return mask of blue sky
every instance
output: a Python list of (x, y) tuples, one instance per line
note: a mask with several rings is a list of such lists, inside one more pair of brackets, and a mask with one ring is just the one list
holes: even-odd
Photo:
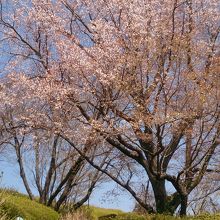
[[(89, 205), (94, 205), (100, 207), (107, 208), (120, 209), (127, 212), (132, 210), (134, 206), (134, 199), (127, 193), (118, 189), (115, 183), (111, 182), (109, 182), (98, 186), (98, 187), (93, 193), (89, 201)], [(4, 171), (3, 172), (3, 177), (1, 181), (0, 182), (0, 187), (14, 188), (15, 189), (19, 191), (19, 192), (26, 193), (26, 192), (21, 179), (19, 175), (19, 172), (18, 167), (16, 163), (12, 163), (10, 164), (6, 162), (2, 161), (0, 163), (0, 172)], [(114, 189), (116, 189), (116, 196), (111, 196), (109, 192)]]

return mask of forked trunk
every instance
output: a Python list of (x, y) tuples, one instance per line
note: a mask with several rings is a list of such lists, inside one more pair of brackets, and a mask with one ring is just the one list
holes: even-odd
[(165, 180), (151, 180), (151, 182), (154, 194), (156, 205), (156, 212), (162, 214), (166, 214), (173, 215), (178, 206), (180, 205), (181, 201), (180, 195), (177, 192), (170, 196), (167, 195), (165, 184)]

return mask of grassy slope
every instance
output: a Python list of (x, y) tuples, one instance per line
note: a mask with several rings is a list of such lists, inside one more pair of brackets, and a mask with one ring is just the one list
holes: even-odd
[(97, 218), (105, 215), (113, 214), (120, 215), (118, 214), (123, 214), (123, 211), (115, 209), (108, 209), (102, 208), (91, 206), (90, 205), (91, 212), (92, 210), (92, 215)]
[[(170, 216), (158, 215), (144, 215), (146, 216), (135, 214), (137, 213), (125, 213), (120, 210), (114, 209), (107, 209), (95, 207), (90, 207), (92, 214), (93, 219), (91, 220), (98, 220), (100, 216), (101, 217), (106, 216), (106, 218), (102, 218), (99, 220), (220, 220), (220, 214), (216, 215), (211, 215), (205, 214), (200, 216), (194, 217), (188, 217), (182, 218)], [(110, 216), (111, 214), (115, 214), (118, 216), (114, 218), (108, 218), (109, 214)]]
[(0, 210), (1, 211), (7, 214), (7, 216), (13, 219), (14, 218), (18, 216), (22, 217), (26, 220), (57, 220), (59, 217), (58, 213), (52, 210), (52, 209), (40, 204), (39, 203), (35, 201), (31, 201), (27, 196), (16, 192), (10, 191), (6, 191), (2, 193), (2, 197), (4, 197), (4, 203), (1, 205)]
[(187, 217), (183, 218), (170, 216), (158, 215), (153, 216), (155, 215), (142, 216), (131, 213), (129, 214), (124, 214), (120, 215), (114, 219), (111, 220), (220, 220), (220, 215), (203, 215), (195, 217)]
[[(57, 212), (53, 211), (52, 209), (40, 204), (36, 201), (32, 201), (25, 195), (12, 191), (5, 191), (1, 193), (0, 190), (0, 217), (2, 212), (6, 212), (10, 218), (14, 219), (15, 217), (20, 216), (27, 220), (58, 220), (59, 216)], [(125, 213), (120, 210), (114, 209), (107, 209), (95, 207), (91, 206), (89, 209), (91, 220), (98, 220), (100, 217), (115, 214), (118, 216), (114, 218), (101, 218), (101, 220), (177, 220), (181, 218), (175, 218), (175, 217), (159, 215), (155, 216), (151, 215), (147, 216), (143, 216), (132, 213)], [(220, 220), (220, 215), (204, 215), (203, 216), (193, 217), (189, 217), (183, 219), (185, 220)], [(3, 204), (1, 204), (1, 197), (5, 200)], [(84, 211), (88, 208), (84, 205)]]

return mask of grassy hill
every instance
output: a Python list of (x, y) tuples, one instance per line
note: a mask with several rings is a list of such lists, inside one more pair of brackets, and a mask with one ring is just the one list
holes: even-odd
[(102, 208), (91, 206), (89, 208), (87, 207), (82, 208), (91, 214), (90, 215), (92, 219), (93, 220), (99, 220), (101, 217), (106, 216), (117, 216), (124, 213), (123, 211), (115, 209), (110, 209)]
[[(126, 213), (116, 209), (108, 209), (91, 206), (92, 207), (83, 207), (81, 211), (80, 210), (78, 214), (77, 213), (64, 220), (220, 220), (220, 214), (218, 215), (212, 215), (206, 214), (195, 217), (190, 217), (190, 216), (183, 218), (170, 216), (160, 215), (140, 215), (136, 213)], [(84, 215), (80, 215), (79, 213), (82, 213), (83, 211)]]
[(58, 213), (51, 209), (35, 201), (31, 201), (27, 196), (22, 194), (15, 191), (9, 191), (5, 190), (1, 192), (1, 197), (2, 203), (0, 207), (0, 213), (5, 214), (6, 214), (8, 218), (13, 219), (14, 219), (19, 216), (25, 219), (26, 220), (56, 220), (60, 219)]
[[(10, 190), (6, 190), (2, 191), (0, 190), (0, 220), (13, 220), (19, 216), (27, 220), (57, 220), (61, 219), (59, 214), (52, 209), (40, 204), (36, 201), (31, 201), (26, 195)], [(74, 213), (62, 218), (62, 220), (177, 220), (181, 218), (169, 216), (159, 215), (140, 215), (133, 213), (125, 213), (120, 210), (114, 209), (108, 209), (91, 206), (89, 207), (85, 206), (76, 213)], [(186, 220), (220, 220), (220, 215), (203, 215), (195, 217), (188, 217), (182, 219)], [(5, 213), (8, 218), (1, 218)]]
[[(90, 207), (90, 208), (92, 215), (91, 220), (220, 220), (220, 214), (216, 215), (212, 215), (206, 214), (194, 217), (190, 217), (190, 216), (183, 218), (170, 216), (160, 215), (139, 215), (136, 213), (125, 213), (120, 210), (114, 209), (107, 209), (95, 207)], [(75, 220), (73, 219), (72, 219), (70, 220)]]
[(145, 215), (147, 216), (140, 215), (133, 213), (124, 213), (122, 214), (118, 214), (117, 216), (110, 218), (111, 215), (102, 216), (101, 218), (98, 218), (98, 220), (220, 220), (220, 215), (203, 215), (195, 217), (187, 217), (183, 218), (170, 216), (158, 215)]

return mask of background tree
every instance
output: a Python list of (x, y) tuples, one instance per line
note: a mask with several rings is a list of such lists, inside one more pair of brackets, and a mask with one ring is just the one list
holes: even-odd
[[(82, 156), (81, 156), (67, 143), (59, 135), (44, 127), (37, 127), (31, 126), (26, 119), (28, 110), (27, 106), (21, 101), (22, 105), (17, 104), (14, 109), (4, 103), (1, 107), (1, 147), (3, 147), (9, 152), (11, 157), (14, 157), (18, 164), (20, 175), (30, 199), (34, 199), (33, 187), (38, 190), (39, 202), (49, 206), (53, 206), (57, 211), (68, 201), (74, 209), (78, 208), (88, 200), (92, 192), (97, 185), (104, 180), (100, 172), (91, 167)], [(94, 158), (97, 153), (96, 148), (91, 147), (96, 144), (95, 139), (81, 148), (86, 155), (91, 155), (91, 159)], [(108, 154), (102, 154), (99, 150), (99, 161), (101, 168), (104, 164)], [(14, 102), (19, 99), (19, 94), (18, 92), (15, 98), (14, 96)], [(13, 93), (12, 89), (9, 93)], [(29, 108), (31, 104), (29, 101)]]

